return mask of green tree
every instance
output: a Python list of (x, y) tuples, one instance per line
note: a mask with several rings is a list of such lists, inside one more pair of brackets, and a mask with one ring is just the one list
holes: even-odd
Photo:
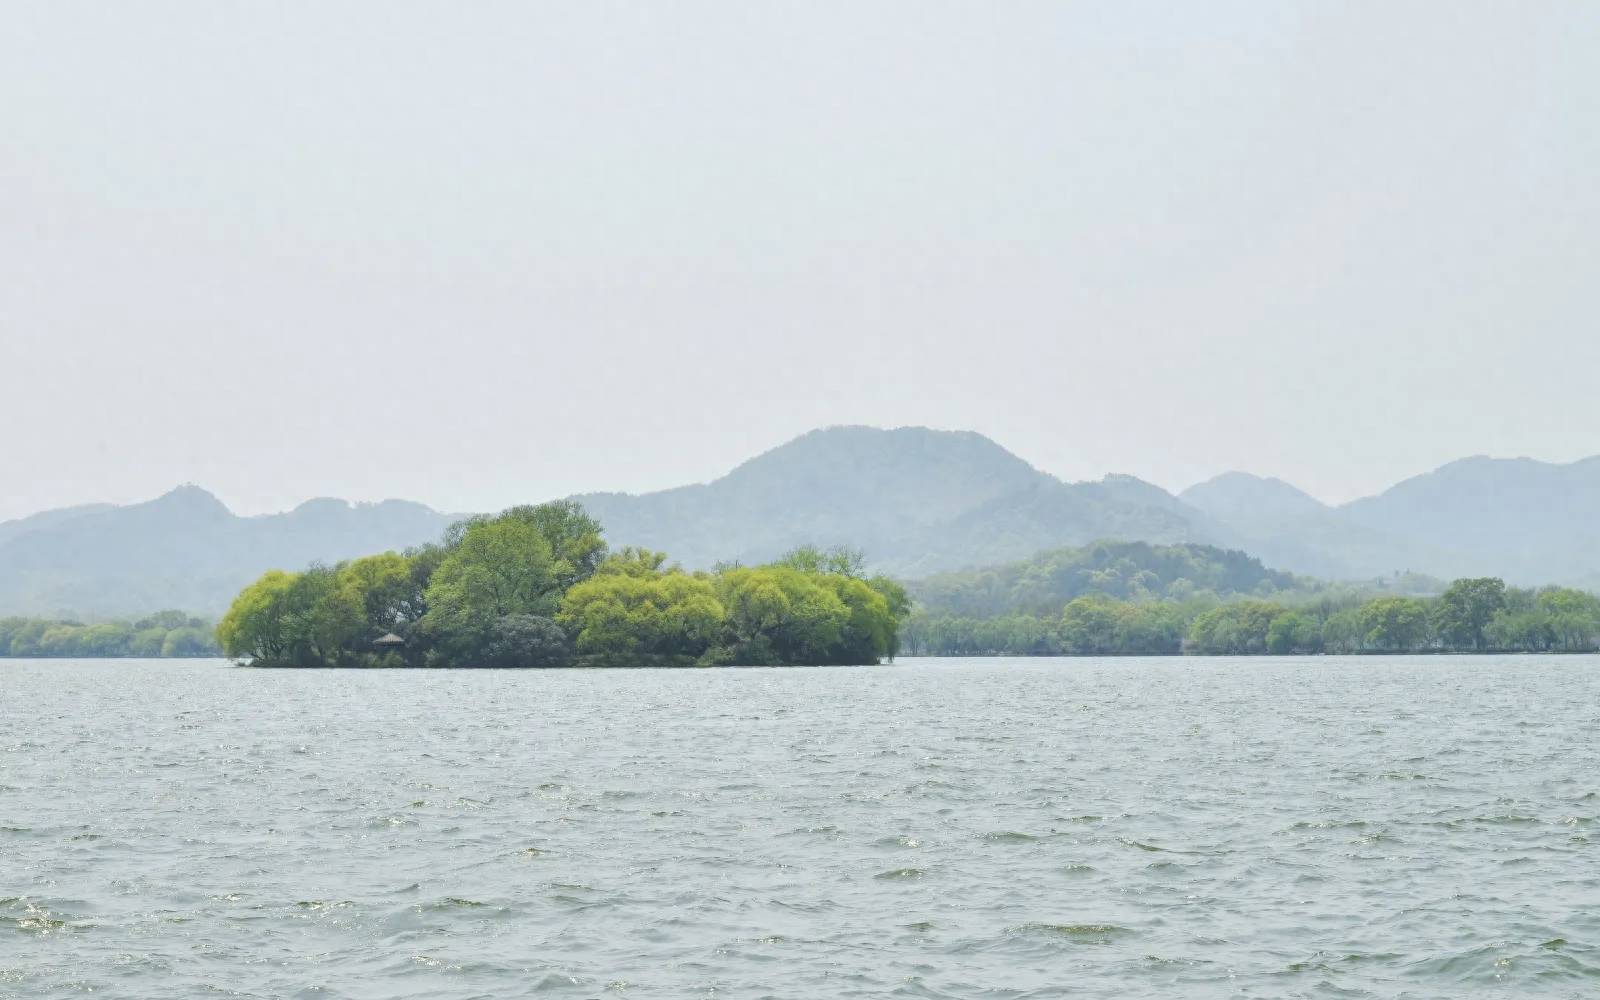
[(130, 655), (143, 658), (154, 658), (162, 656), (163, 647), (168, 633), (168, 629), (158, 626), (141, 629), (135, 633), (130, 642)]
[(1448, 643), (1458, 648), (1484, 649), (1486, 645), (1485, 629), (1496, 613), (1506, 606), (1506, 586), (1499, 578), (1468, 578), (1455, 580), (1438, 599), (1436, 632)]
[(284, 617), (290, 651), (288, 662), (298, 666), (325, 666), (337, 664), (339, 652), (361, 632), (359, 607), (339, 599), (336, 570), (324, 565), (314, 564), (293, 577), (285, 594), (286, 611)]
[(58, 623), (48, 626), (38, 640), (38, 655), (48, 657), (76, 657), (82, 655), (82, 637), (86, 630), (84, 626), (73, 623)]
[(885, 594), (866, 582), (852, 576), (831, 573), (820, 576), (819, 582), (831, 588), (848, 613), (837, 643), (827, 654), (828, 662), (853, 664), (876, 663), (882, 658), (893, 656), (898, 646), (898, 621)]
[(15, 657), (33, 657), (41, 655), (40, 641), (51, 623), (37, 619), (31, 619), (18, 626), (11, 634), (9, 655)]
[(490, 639), (490, 626), (507, 615), (553, 616), (560, 595), (550, 546), (541, 530), (527, 518), (510, 516), (468, 523), (433, 572), (424, 597), (428, 609), (422, 625), (441, 654), (452, 662), (463, 665), (479, 656)]
[(700, 658), (722, 637), (725, 615), (710, 580), (676, 571), (649, 575), (636, 572), (601, 572), (568, 590), (556, 620), (573, 637), (579, 653), (611, 662), (636, 661), (641, 658)]
[(1180, 652), (1184, 634), (1188, 623), (1182, 607), (1172, 602), (1158, 601), (1144, 601), (1125, 605), (1120, 612), (1117, 629), (1118, 652), (1142, 655), (1168, 655)]
[(1486, 645), (1494, 648), (1533, 651), (1545, 651), (1554, 647), (1558, 640), (1549, 615), (1542, 609), (1530, 606), (1514, 609), (1502, 609), (1496, 612), (1484, 630)]
[(497, 516), (474, 518), (452, 527), (446, 538), (446, 548), (455, 548), (475, 526), (490, 523), (517, 523), (531, 528), (543, 538), (549, 550), (549, 571), (555, 590), (563, 591), (592, 575), (606, 556), (606, 547), (599, 522), (589, 516), (580, 504), (570, 499), (541, 504), (512, 507)]
[(1247, 655), (1267, 652), (1269, 632), (1275, 619), (1290, 612), (1287, 608), (1270, 602), (1255, 600), (1244, 600), (1219, 606), (1198, 616), (1191, 625), (1187, 641), (1199, 652), (1211, 654)]
[(1368, 648), (1392, 652), (1412, 651), (1424, 648), (1432, 639), (1432, 626), (1429, 603), (1416, 597), (1382, 597), (1368, 602), (1360, 608), (1360, 618), (1364, 645)]
[(363, 629), (370, 638), (390, 631), (407, 636), (426, 608), (421, 586), (411, 570), (411, 560), (393, 552), (385, 552), (381, 555), (369, 555), (338, 567), (336, 583), (341, 604), (361, 615)]
[(913, 602), (906, 588), (896, 580), (883, 575), (875, 575), (865, 581), (870, 587), (884, 597), (889, 612), (897, 622), (902, 621), (908, 617), (911, 611)]
[(185, 626), (166, 633), (161, 653), (165, 657), (192, 657), (215, 656), (218, 652), (218, 646), (210, 632), (202, 628)]
[(1067, 648), (1071, 653), (1096, 655), (1117, 652), (1119, 648), (1119, 627), (1123, 614), (1124, 604), (1102, 594), (1093, 594), (1075, 598), (1063, 608), (1060, 633)]
[(753, 664), (825, 664), (841, 662), (840, 644), (852, 613), (826, 578), (784, 566), (731, 569), (716, 576), (716, 593), (726, 611), (733, 662)]
[(1324, 640), (1322, 624), (1311, 614), (1297, 610), (1273, 617), (1268, 627), (1266, 643), (1267, 651), (1275, 655), (1322, 653)]
[(602, 575), (623, 575), (648, 578), (653, 578), (662, 574), (667, 560), (667, 554), (646, 549), (631, 547), (625, 547), (610, 555), (598, 565), (596, 573)]
[(272, 569), (240, 592), (216, 627), (217, 640), (226, 656), (256, 659), (272, 662), (282, 661), (289, 653), (291, 641), (289, 593), (297, 575)]
[(1595, 649), (1600, 638), (1600, 597), (1585, 592), (1567, 588), (1550, 588), (1540, 592), (1536, 599), (1539, 610), (1545, 615), (1555, 643), (1562, 649), (1570, 651), (1589, 651)]
[(1322, 634), (1324, 651), (1331, 653), (1345, 654), (1364, 652), (1366, 631), (1359, 608), (1345, 608), (1334, 612), (1327, 617), (1323, 625)]
[(78, 646), (80, 656), (95, 657), (120, 657), (129, 655), (133, 633), (130, 626), (122, 622), (106, 622), (87, 627), (80, 636)]
[(489, 638), (484, 650), (482, 666), (516, 668), (565, 666), (571, 661), (570, 648), (564, 630), (552, 619), (533, 615), (513, 614), (502, 617), (491, 626)]
[(865, 557), (861, 550), (845, 546), (836, 546), (824, 549), (811, 545), (803, 545), (790, 550), (774, 562), (774, 566), (791, 568), (807, 574), (818, 575), (836, 575), (857, 578), (863, 576)]

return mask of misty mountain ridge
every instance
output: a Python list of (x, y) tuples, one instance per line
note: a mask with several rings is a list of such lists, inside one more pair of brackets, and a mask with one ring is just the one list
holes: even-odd
[[(602, 523), (611, 546), (638, 545), (663, 551), (687, 568), (768, 560), (801, 543), (862, 548), (873, 569), (908, 578), (1025, 560), (1041, 552), (1103, 540), (1212, 545), (1249, 553), (1274, 569), (1331, 579), (1363, 579), (1410, 569), (1441, 577), (1492, 573), (1517, 583), (1600, 584), (1600, 457), (1564, 465), (1521, 459), (1468, 458), (1407, 480), (1376, 496), (1335, 507), (1323, 503), (1280, 480), (1232, 471), (1175, 494), (1131, 476), (1113, 475), (1092, 482), (1063, 482), (975, 432), (850, 426), (815, 430), (748, 460), (712, 482), (641, 494), (595, 493), (576, 496)], [(0, 523), (0, 614), (76, 612), (92, 616), (174, 607), (215, 615), (240, 588), (268, 568), (291, 569), (434, 541), (456, 517), (403, 499), (359, 504), (319, 497), (281, 514), (240, 517), (198, 486), (184, 486), (143, 504), (85, 505)]]
[(688, 568), (706, 568), (718, 562), (762, 562), (801, 544), (848, 545), (862, 549), (875, 569), (907, 576), (1030, 555), (1043, 545), (1089, 541), (1110, 535), (1182, 541), (1191, 532), (1187, 520), (1161, 508), (1171, 495), (1129, 477), (1110, 477), (1099, 483), (1067, 484), (1036, 469), (981, 434), (911, 427), (888, 430), (846, 425), (814, 431), (748, 461), (711, 483), (646, 494), (599, 493), (575, 496), (604, 526), (613, 544), (633, 544), (664, 551)]
[(1453, 554), (1457, 574), (1494, 572), (1515, 580), (1568, 582), (1592, 587), (1600, 583), (1600, 455), (1561, 465), (1523, 458), (1501, 459), (1477, 456), (1448, 463), (1433, 472), (1409, 478), (1379, 495), (1350, 502), (1340, 509), (1353, 523), (1387, 535), (1403, 534), (1422, 547)]
[(233, 514), (218, 498), (196, 485), (184, 485), (150, 501), (125, 506), (95, 505), (70, 509), (72, 516), (27, 518), (0, 524), (0, 614), (51, 614), (68, 610), (90, 616), (143, 613), (163, 607), (213, 614), (222, 611), (237, 591), (269, 568), (300, 568), (314, 561), (331, 562), (436, 539), (454, 518), (417, 503), (399, 500), (355, 504), (327, 498), (312, 499), (285, 513), (243, 517)]
[(1473, 455), (1403, 481), (1377, 495), (1334, 506), (1325, 505), (1280, 481), (1229, 473), (1184, 491), (1179, 497), (1234, 529), (1238, 544), (1272, 564), (1305, 573), (1336, 578), (1363, 577), (1402, 567), (1440, 576), (1498, 575), (1520, 584), (1562, 583), (1593, 587), (1600, 582), (1600, 455), (1570, 463), (1549, 463), (1525, 457), (1502, 459)]
[(1180, 501), (1223, 522), (1236, 523), (1249, 519), (1259, 523), (1287, 524), (1324, 514), (1331, 509), (1328, 505), (1276, 477), (1264, 477), (1232, 470), (1185, 489), (1176, 495)]

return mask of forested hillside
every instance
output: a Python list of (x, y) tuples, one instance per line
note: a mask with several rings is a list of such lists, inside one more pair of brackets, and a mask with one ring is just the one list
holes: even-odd
[(910, 593), (926, 611), (987, 617), (1016, 611), (1031, 614), (1058, 612), (1063, 604), (1083, 594), (1095, 593), (1126, 600), (1187, 599), (1202, 595), (1223, 598), (1270, 595), (1285, 591), (1317, 589), (1318, 583), (1264, 567), (1260, 561), (1244, 553), (1198, 544), (1154, 545), (1142, 542), (1100, 542), (1088, 546), (1047, 551), (1026, 560), (974, 570), (938, 574), (909, 584)]

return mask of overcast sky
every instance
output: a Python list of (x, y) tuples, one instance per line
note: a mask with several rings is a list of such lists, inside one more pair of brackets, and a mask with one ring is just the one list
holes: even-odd
[(79, 501), (145, 499), (185, 480), (205, 485), (242, 513), (283, 509), (313, 495), (414, 498), (448, 510), (478, 510), (593, 489), (645, 490), (706, 479), (809, 428), (842, 422), (975, 429), (1064, 479), (1127, 472), (1176, 489), (1232, 467), (1285, 478), (1328, 500), (1345, 500), (1470, 453), (1571, 460), (1600, 450), (1600, 11), (1593, 2), (907, 3), (123, 3), (8, 2), (0, 41), (0, 518)]

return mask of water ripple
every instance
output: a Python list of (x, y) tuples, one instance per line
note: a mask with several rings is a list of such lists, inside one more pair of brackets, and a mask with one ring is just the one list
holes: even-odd
[(1593, 837), (1600, 811), (1600, 658), (1429, 659), (937, 661), (866, 670), (315, 672), (231, 670), (219, 663), (0, 661), (0, 997), (474, 998), (509, 996), (1054, 998), (1059, 997), (1586, 997), (1600, 993), (1600, 878)]

